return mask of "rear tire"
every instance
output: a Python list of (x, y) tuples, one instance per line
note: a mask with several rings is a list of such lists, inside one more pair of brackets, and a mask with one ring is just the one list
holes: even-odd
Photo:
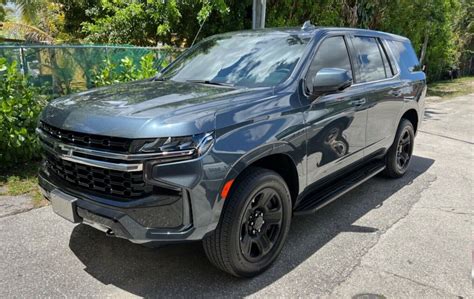
[(280, 175), (273, 171), (261, 168), (253, 167), (244, 172), (235, 183), (229, 196), (225, 199), (225, 203), (218, 226), (214, 231), (204, 238), (203, 243), (204, 249), (210, 261), (220, 269), (238, 277), (252, 277), (266, 270), (276, 259), (280, 253), (289, 230), (292, 213), (292, 206), (290, 194), (287, 185)]
[(385, 161), (386, 167), (383, 173), (386, 177), (393, 178), (399, 178), (403, 176), (406, 172), (410, 164), (414, 146), (414, 137), (415, 137), (413, 125), (409, 120), (405, 119), (401, 119), (395, 138), (394, 142), (388, 151), (385, 157)]

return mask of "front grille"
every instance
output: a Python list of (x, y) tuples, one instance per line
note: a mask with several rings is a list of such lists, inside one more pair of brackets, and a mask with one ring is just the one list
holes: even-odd
[(152, 194), (153, 187), (145, 183), (143, 177), (143, 172), (125, 172), (94, 167), (63, 160), (49, 153), (45, 153), (46, 163), (47, 169), (62, 181), (70, 184), (74, 187), (79, 187), (87, 192), (91, 192), (113, 197), (120, 200), (126, 201), (145, 197)]
[(111, 151), (124, 153), (128, 153), (129, 151), (132, 140), (125, 138), (113, 137), (89, 134), (82, 133), (65, 130), (54, 127), (43, 122), (40, 123), (40, 128), (51, 137), (66, 143), (94, 149)]

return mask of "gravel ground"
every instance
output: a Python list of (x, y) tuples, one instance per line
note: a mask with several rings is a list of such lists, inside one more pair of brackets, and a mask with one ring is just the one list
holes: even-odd
[(172, 296), (177, 297), (205, 296), (222, 297), (226, 296), (343, 297), (348, 298), (366, 294), (400, 298), (407, 297), (472, 297), (471, 266), (472, 238), (473, 150), (474, 138), (473, 134), (474, 94), (443, 101), (428, 102), (425, 121), (417, 136), (415, 153), (410, 170), (403, 179), (389, 180), (376, 177), (315, 214), (294, 219), (289, 237), (280, 258), (269, 271), (253, 279), (236, 279), (213, 268), (207, 260), (199, 243), (176, 245), (155, 249), (148, 249), (119, 239), (109, 238), (102, 233), (83, 225), (74, 226), (52, 213), (50, 206), (0, 218), (0, 297), (136, 297)]

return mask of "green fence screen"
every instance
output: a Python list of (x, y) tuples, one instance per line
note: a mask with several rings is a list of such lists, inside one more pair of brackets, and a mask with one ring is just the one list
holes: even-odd
[(42, 88), (53, 97), (87, 89), (94, 87), (93, 77), (106, 65), (105, 61), (108, 60), (115, 65), (119, 65), (121, 60), (127, 57), (138, 67), (142, 56), (152, 53), (154, 59), (153, 63), (156, 68), (157, 72), (165, 65), (175, 58), (179, 51), (175, 49), (171, 49), (125, 46), (95, 45), (33, 45), (11, 44), (0, 44), (0, 57), (5, 57), (10, 63), (17, 60), (17, 65), (21, 72), (27, 75), (34, 85)]

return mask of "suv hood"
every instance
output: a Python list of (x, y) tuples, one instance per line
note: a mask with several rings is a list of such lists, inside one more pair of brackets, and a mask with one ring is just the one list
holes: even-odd
[[(241, 89), (192, 83), (186, 83), (170, 81), (136, 81), (128, 83), (109, 86), (59, 98), (53, 101), (42, 111), (41, 120), (51, 125), (67, 130), (93, 134), (130, 138), (145, 138), (165, 136), (178, 136), (191, 135), (215, 130), (214, 120), (216, 111), (230, 105), (230, 101), (234, 107), (237, 101), (232, 100), (263, 91), (262, 89)], [(264, 88), (268, 92), (269, 88)]]

